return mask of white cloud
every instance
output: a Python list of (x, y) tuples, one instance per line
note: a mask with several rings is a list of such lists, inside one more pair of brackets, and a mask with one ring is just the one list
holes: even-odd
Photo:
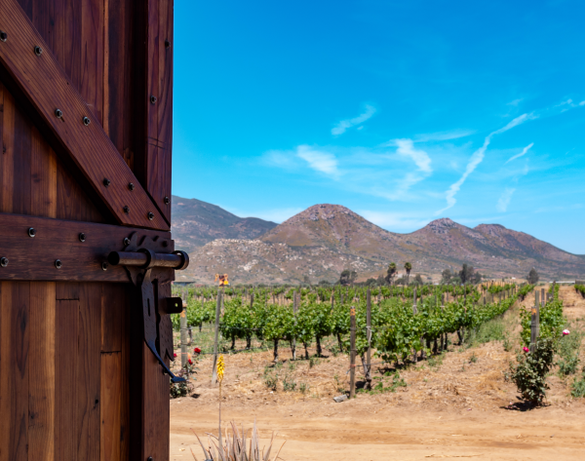
[(500, 197), (497, 203), (496, 208), (499, 212), (506, 212), (509, 204), (514, 193), (516, 189), (512, 188), (506, 188), (505, 190)]
[(524, 114), (512, 120), (505, 126), (491, 133), (486, 137), (482, 146), (473, 153), (467, 165), (465, 172), (458, 181), (451, 185), (449, 189), (446, 191), (445, 196), (447, 203), (446, 207), (436, 212), (435, 215), (439, 215), (451, 208), (456, 204), (456, 195), (467, 178), (483, 160), (486, 151), (494, 135), (503, 133), (523, 123), (528, 120), (534, 119), (538, 117), (532, 113)]
[(301, 158), (307, 162), (311, 168), (327, 175), (335, 177), (339, 176), (339, 172), (337, 168), (338, 163), (336, 158), (332, 153), (317, 150), (307, 145), (302, 145), (297, 147), (297, 156)]
[(429, 220), (426, 213), (390, 212), (385, 212), (366, 210), (355, 211), (369, 221), (383, 228), (395, 231), (409, 231), (416, 230), (428, 224)]
[(469, 136), (475, 133), (475, 130), (450, 130), (452, 131), (447, 131), (431, 133), (417, 135), (414, 139), (415, 142), (419, 142), (442, 141), (451, 140)]
[(415, 149), (413, 145), (413, 141), (409, 139), (397, 139), (395, 141), (398, 147), (397, 152), (399, 155), (409, 157), (413, 160), (419, 169), (420, 170), (426, 173), (432, 173), (431, 164), (431, 159), (425, 151), (419, 149)]
[(344, 133), (348, 129), (356, 125), (360, 125), (366, 121), (370, 118), (375, 114), (376, 110), (373, 106), (366, 105), (366, 109), (364, 113), (359, 115), (359, 116), (351, 119), (345, 120), (340, 121), (331, 131), (332, 135), (340, 135)]
[(530, 149), (533, 147), (534, 143), (531, 143), (523, 149), (520, 153), (513, 156), (504, 163), (506, 164), (512, 161), (525, 155), (528, 151)]

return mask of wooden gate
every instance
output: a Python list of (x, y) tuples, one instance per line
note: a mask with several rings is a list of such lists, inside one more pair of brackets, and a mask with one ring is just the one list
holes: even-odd
[[(166, 364), (172, 359), (172, 331), (167, 309), (176, 258), (170, 232), (172, 101), (173, 0), (0, 0), (0, 244), (0, 461), (169, 460), (169, 379), (144, 340), (149, 335)], [(111, 252), (137, 253), (135, 269), (112, 264)], [(144, 282), (151, 279), (151, 298), (145, 305)]]

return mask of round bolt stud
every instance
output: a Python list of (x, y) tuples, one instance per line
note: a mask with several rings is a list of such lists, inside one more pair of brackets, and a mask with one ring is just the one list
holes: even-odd
[(0, 257), (0, 267), (7, 267), (9, 261), (6, 257), (2, 257), (1, 259)]
[(129, 238), (127, 237), (123, 239), (123, 242), (124, 246), (129, 246), (131, 242)]
[(7, 33), (3, 31), (0, 31), (0, 39), (2, 42), (6, 42), (7, 41), (7, 37), (8, 37)]
[(81, 233), (80, 232), (79, 237), (80, 242), (84, 243), (86, 241), (86, 237), (85, 233)]
[(123, 209), (124, 213), (129, 214), (129, 208), (128, 206), (124, 206)]
[(104, 177), (103, 183), (105, 187), (108, 187), (111, 183), (111, 181), (109, 179), (105, 178)]
[(150, 99), (151, 104), (155, 104), (157, 101), (157, 100), (156, 96), (152, 95), (151, 94)]
[(164, 203), (168, 205), (170, 202), (170, 200), (168, 196), (165, 196), (164, 199)]
[(61, 269), (62, 268), (62, 264), (61, 260), (57, 259), (58, 260), (55, 260), (54, 264), (57, 269)]
[(155, 216), (153, 212), (148, 212), (148, 216), (147, 214), (149, 220), (151, 221), (153, 220)]
[(147, 461), (154, 461), (153, 457), (148, 457)]
[(91, 122), (91, 120), (87, 117), (83, 117), (83, 123), (85, 126), (89, 126)]
[(169, 40), (165, 40), (165, 48), (168, 49), (171, 47), (171, 44)]
[(128, 186), (129, 190), (132, 191), (136, 188), (135, 187), (134, 183), (129, 183)]
[(35, 46), (34, 51), (37, 56), (41, 56), (41, 55), (43, 51), (43, 49), (39, 46)]
[(107, 262), (102, 262), (101, 267), (103, 271), (107, 271), (109, 266)]
[(29, 237), (34, 238), (36, 235), (36, 230), (32, 227), (28, 229), (28, 233)]
[(55, 109), (55, 116), (60, 119), (62, 118), (63, 114), (63, 112), (59, 109)]

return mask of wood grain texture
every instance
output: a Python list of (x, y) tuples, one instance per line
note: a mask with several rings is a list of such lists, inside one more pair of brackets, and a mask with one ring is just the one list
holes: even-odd
[(77, 445), (79, 441), (79, 427), (77, 417), (78, 390), (84, 384), (77, 381), (78, 355), (78, 346), (80, 311), (80, 302), (76, 300), (56, 300), (56, 327), (57, 331), (55, 349), (56, 390), (55, 397), (55, 436), (54, 440), (55, 452), (55, 460), (77, 460)]
[(16, 283), (2, 283), (0, 290), (1, 303), (0, 310), (0, 370), (0, 408), (2, 416), (0, 420), (0, 461), (23, 461), (28, 459), (28, 423), (29, 401), (28, 397), (29, 389), (28, 363), (29, 353), (29, 282), (18, 282)]
[(30, 335), (29, 384), (28, 452), (30, 459), (41, 461), (54, 461), (55, 412), (56, 372), (55, 368), (56, 314), (56, 287), (54, 283), (32, 282), (30, 286)]
[(122, 352), (101, 353), (101, 418), (101, 426), (100, 461), (119, 461), (123, 459), (122, 450), (122, 443), (121, 434), (123, 409), (122, 408), (122, 379), (124, 375), (122, 367)]
[(14, 183), (14, 126), (16, 109), (12, 95), (2, 85), (2, 105), (3, 109), (2, 116), (2, 155), (0, 158), (1, 163), (0, 174), (1, 183), (0, 186), (0, 211), (11, 213), (13, 209)]
[(126, 295), (127, 287), (124, 285), (109, 285), (103, 291), (102, 299), (101, 340), (101, 353), (121, 352), (124, 344), (125, 328), (125, 311), (128, 309)]
[[(125, 269), (120, 266), (109, 266), (105, 272), (101, 266), (111, 251), (120, 251), (124, 249), (123, 239), (130, 236), (135, 231), (126, 227), (74, 221), (70, 221), (0, 213), (0, 229), (3, 229), (0, 244), (0, 256), (7, 257), (9, 261), (8, 267), (0, 268), (0, 280), (75, 281), (95, 281), (130, 282)], [(170, 233), (147, 230), (138, 230), (142, 234), (167, 241), (169, 254), (174, 250), (174, 242), (169, 239)], [(153, 274), (168, 280), (174, 278), (174, 271), (164, 268), (155, 268)], [(33, 239), (27, 235), (30, 227), (36, 229), (36, 235)], [(61, 269), (56, 269), (54, 263), (57, 258), (63, 263)], [(86, 242), (80, 242), (79, 233), (85, 233)]]
[[(95, 193), (104, 203), (119, 223), (131, 226), (165, 230), (169, 230), (169, 225), (153, 203), (130, 169), (121, 157), (86, 103), (70, 81), (49, 48), (15, 0), (4, 0), (0, 5), (0, 17), (11, 17), (10, 27), (4, 26), (10, 38), (0, 46), (0, 62), (22, 92), (28, 99), (47, 127), (60, 143), (58, 152), (63, 152), (72, 159), (76, 166), (93, 187)], [(43, 47), (43, 53), (39, 58), (33, 51), (36, 45)], [(84, 126), (82, 119), (87, 116), (94, 119), (89, 126)], [(65, 114), (60, 120), (54, 114), (57, 107)], [(103, 182), (107, 178), (112, 182), (108, 188), (104, 186)], [(128, 187), (129, 182), (135, 184), (135, 189), (131, 192)], [(154, 213), (154, 220), (148, 220), (148, 213)], [(129, 206), (129, 214), (123, 211), (124, 206)], [(51, 85), (47, 86), (46, 81), (51, 81)]]
[(78, 431), (77, 442), (77, 459), (87, 461), (99, 461), (100, 437), (100, 412), (101, 330), (101, 314), (102, 284), (83, 283), (81, 287), (79, 305), (79, 327), (77, 369), (76, 380), (78, 384), (77, 395), (77, 411), (76, 418)]

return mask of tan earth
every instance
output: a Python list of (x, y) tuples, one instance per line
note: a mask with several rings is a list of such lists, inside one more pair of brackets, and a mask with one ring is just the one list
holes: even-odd
[[(504, 341), (494, 341), (470, 348), (451, 345), (444, 357), (420, 361), (414, 366), (399, 371), (407, 386), (376, 394), (359, 393), (355, 400), (336, 403), (331, 399), (348, 389), (348, 357), (342, 354), (335, 356), (326, 350), (321, 359), (290, 361), (290, 349), (281, 348), (280, 357), (284, 362), (278, 371), (272, 367), (272, 352), (225, 354), (226, 369), (222, 392), (222, 425), (224, 432), (232, 420), (249, 430), (256, 420), (263, 446), (268, 444), (271, 433), (276, 432), (271, 459), (285, 441), (279, 458), (286, 460), (337, 460), (341, 461), (422, 460), (437, 458), (468, 458), (485, 460), (585, 460), (585, 399), (572, 399), (569, 388), (575, 377), (560, 379), (554, 371), (548, 379), (550, 387), (546, 406), (525, 411), (513, 403), (519, 402), (514, 384), (506, 381), (506, 373), (519, 348), (518, 306), (505, 315), (504, 320), (510, 333), (509, 352), (504, 351)], [(207, 443), (206, 433), (218, 433), (218, 388), (210, 385), (212, 358), (207, 356), (198, 363), (199, 372), (192, 396), (171, 400), (171, 460), (193, 459), (191, 448), (199, 460), (205, 459), (192, 429)], [(563, 286), (560, 293), (566, 307), (565, 312), (574, 330), (585, 330), (585, 300), (570, 287)], [(379, 359), (374, 359), (374, 382), (390, 388), (393, 376), (384, 377)], [(265, 384), (265, 369), (270, 377), (279, 374), (277, 391), (270, 391)], [(283, 391), (283, 380), (296, 383), (295, 391)], [(531, 304), (534, 298), (532, 294), (522, 305)], [(585, 361), (582, 344), (580, 370)]]

